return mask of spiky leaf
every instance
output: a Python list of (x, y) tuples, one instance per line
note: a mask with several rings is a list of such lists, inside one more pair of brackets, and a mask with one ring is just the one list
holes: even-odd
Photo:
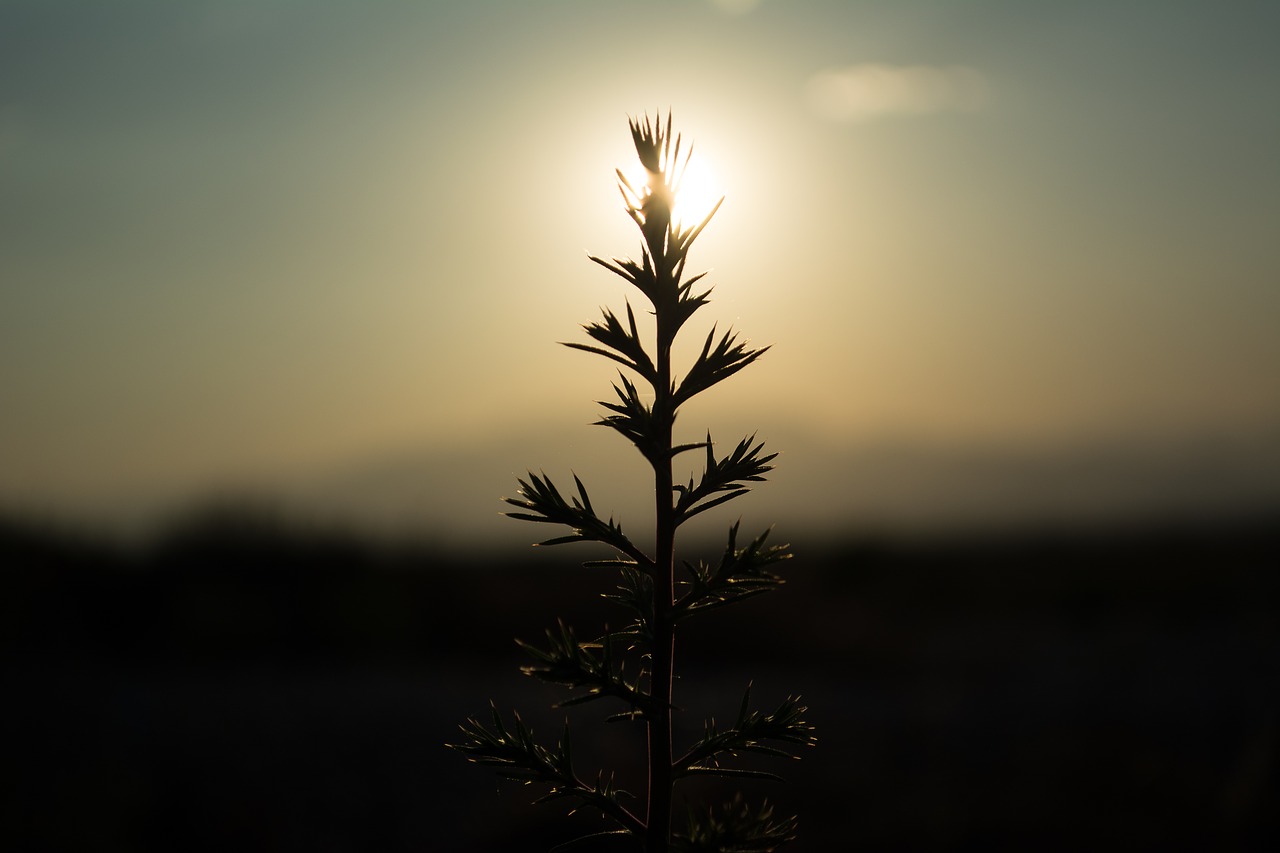
[(546, 546), (586, 541), (597, 541), (609, 545), (644, 567), (652, 566), (652, 561), (631, 542), (614, 519), (602, 520), (595, 513), (584, 485), (575, 474), (574, 478), (579, 494), (566, 501), (549, 477), (534, 475), (530, 472), (528, 480), (519, 479), (519, 498), (503, 498), (506, 503), (521, 508), (521, 512), (505, 513), (510, 517), (533, 522), (565, 525), (572, 530), (571, 534), (543, 541), (540, 545)]
[(691, 477), (687, 485), (675, 485), (674, 489), (679, 495), (676, 505), (678, 522), (682, 523), (697, 514), (733, 499), (749, 491), (748, 482), (762, 482), (766, 473), (772, 469), (770, 463), (778, 454), (761, 455), (763, 442), (754, 444), (755, 435), (744, 438), (731, 453), (719, 460), (715, 459), (710, 432), (706, 442), (706, 462), (703, 475), (696, 485)]
[(734, 523), (729, 532), (728, 543), (718, 563), (713, 564), (702, 561), (695, 563), (683, 562), (691, 578), (683, 584), (683, 592), (676, 603), (675, 616), (679, 620), (701, 611), (730, 604), (777, 588), (786, 581), (765, 568), (788, 559), (792, 556), (787, 546), (767, 546), (766, 542), (771, 531), (767, 530), (741, 549), (736, 544), (740, 523)]
[(765, 800), (758, 809), (752, 809), (738, 793), (733, 801), (718, 809), (691, 811), (687, 830), (674, 835), (672, 849), (681, 853), (769, 853), (796, 839), (798, 824), (796, 817), (775, 818), (772, 807)]

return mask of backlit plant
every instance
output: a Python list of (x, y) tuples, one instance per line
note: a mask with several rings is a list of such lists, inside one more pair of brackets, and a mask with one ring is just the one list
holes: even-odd
[[(675, 542), (678, 529), (700, 513), (747, 493), (750, 483), (763, 481), (773, 459), (751, 435), (718, 458), (709, 432), (705, 441), (674, 443), (673, 426), (680, 406), (751, 364), (768, 349), (752, 349), (732, 331), (710, 332), (692, 365), (678, 378), (671, 363), (672, 345), (685, 323), (708, 302), (709, 291), (694, 287), (706, 273), (684, 278), (689, 249), (716, 212), (720, 203), (695, 227), (673, 221), (672, 207), (692, 151), (680, 162), (681, 139), (672, 137), (670, 114), (666, 122), (631, 120), (630, 133), (649, 180), (637, 188), (618, 170), (619, 186), (629, 215), (642, 234), (641, 260), (590, 258), (637, 289), (650, 302), (656, 326), (651, 343), (643, 342), (629, 301), (623, 318), (604, 308), (603, 320), (583, 326), (592, 342), (565, 345), (611, 359), (624, 367), (600, 423), (627, 437), (653, 468), (656, 518), (652, 553), (638, 546), (613, 518), (598, 515), (580, 478), (568, 498), (544, 475), (521, 480), (518, 498), (507, 498), (516, 519), (563, 526), (569, 531), (540, 545), (594, 541), (611, 547), (612, 558), (587, 562), (586, 568), (617, 572), (617, 590), (604, 596), (626, 610), (627, 624), (590, 641), (580, 640), (564, 622), (547, 632), (544, 646), (519, 643), (533, 659), (522, 671), (572, 691), (561, 707), (602, 700), (622, 705), (609, 720), (641, 722), (647, 733), (647, 791), (641, 812), (604, 771), (583, 777), (574, 764), (568, 719), (558, 743), (541, 745), (517, 713), (508, 720), (494, 707), (491, 720), (468, 719), (462, 726), (463, 740), (450, 746), (508, 778), (547, 786), (542, 800), (564, 799), (596, 808), (617, 827), (589, 836), (630, 835), (644, 851), (770, 851), (795, 837), (796, 818), (775, 816), (767, 802), (751, 807), (739, 794), (719, 808), (691, 807), (686, 819), (672, 821), (672, 804), (677, 782), (694, 777), (778, 779), (775, 773), (732, 765), (742, 752), (794, 758), (797, 748), (814, 744), (811, 727), (801, 718), (806, 709), (791, 697), (770, 711), (752, 709), (749, 685), (731, 726), (706, 721), (702, 735), (689, 745), (672, 744), (674, 638), (687, 619), (776, 589), (783, 581), (769, 569), (791, 556), (786, 547), (767, 544), (768, 531), (742, 544), (734, 523), (723, 552), (716, 561), (680, 561), (681, 575), (676, 574)], [(673, 458), (695, 450), (706, 454), (702, 476), (678, 484), (673, 477)]]

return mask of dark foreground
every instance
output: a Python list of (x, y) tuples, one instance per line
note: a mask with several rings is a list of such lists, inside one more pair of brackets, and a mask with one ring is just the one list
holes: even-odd
[[(547, 739), (559, 736), (562, 714), (545, 707), (562, 696), (519, 675), (515, 635), (534, 639), (561, 614), (589, 634), (615, 615), (593, 599), (610, 581), (572, 563), (594, 555), (563, 550), (538, 561), (475, 565), (412, 548), (389, 548), (330, 533), (304, 535), (267, 524), (223, 520), (185, 528), (146, 552), (132, 553), (76, 537), (10, 525), (0, 530), (4, 776), (0, 845), (9, 850), (540, 851), (602, 825), (586, 814), (565, 820), (563, 804), (528, 807), (536, 791), (503, 782), (443, 747), (465, 716), (518, 705)], [(732, 715), (748, 680), (762, 705), (800, 692), (820, 737), (817, 749), (779, 768), (792, 784), (752, 786), (751, 792), (802, 814), (802, 838), (791, 850), (1271, 850), (1280, 836), (1280, 537), (1272, 520), (1210, 528), (1164, 528), (927, 545), (873, 543), (802, 549), (781, 592), (723, 612), (680, 643), (683, 679), (676, 695), (694, 726), (704, 713)], [(595, 755), (634, 755), (636, 731), (592, 725), (602, 709), (581, 708), (580, 776)]]

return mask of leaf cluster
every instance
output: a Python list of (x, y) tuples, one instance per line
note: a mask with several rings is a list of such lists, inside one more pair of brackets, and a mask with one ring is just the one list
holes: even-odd
[(673, 399), (676, 406), (728, 378), (753, 362), (770, 348), (750, 349), (731, 330), (724, 333), (713, 349), (712, 345), (717, 329), (713, 326), (706, 339), (700, 354), (674, 393)]
[[(577, 640), (572, 629), (560, 619), (557, 630), (546, 630), (547, 645), (543, 649), (517, 639), (516, 643), (538, 662), (522, 667), (522, 671), (543, 681), (585, 691), (559, 703), (556, 707), (566, 707), (610, 696), (620, 699), (636, 710), (643, 711), (651, 706), (651, 696), (641, 690), (639, 673), (629, 680), (623, 672), (624, 664), (614, 656), (613, 647), (622, 638), (608, 633), (600, 642), (586, 643)], [(636, 714), (625, 714), (629, 718)]]
[(612, 777), (607, 779), (600, 773), (593, 784), (584, 783), (576, 775), (573, 769), (569, 722), (565, 721), (563, 737), (554, 748), (543, 747), (534, 740), (532, 729), (525, 725), (518, 712), (513, 714), (514, 728), (508, 728), (496, 707), (491, 704), (492, 722), (488, 725), (470, 717), (460, 727), (465, 740), (448, 746), (461, 752), (472, 762), (493, 768), (503, 778), (528, 783), (542, 783), (549, 786), (548, 792), (534, 802), (540, 803), (558, 799), (571, 798), (595, 808), (632, 833), (644, 831), (644, 824), (623, 805), (618, 797), (626, 792), (615, 787)]
[[(490, 724), (470, 717), (461, 727), (463, 741), (449, 746), (464, 753), (470, 761), (493, 768), (502, 777), (520, 782), (546, 784), (549, 790), (535, 802), (569, 798), (593, 807), (617, 823), (623, 832), (643, 841), (649, 831), (645, 824), (621, 803), (620, 795), (630, 796), (599, 772), (594, 783), (584, 783), (574, 772), (569, 724), (566, 719), (562, 739), (552, 748), (538, 743), (517, 712), (510, 728), (493, 705)], [(722, 759), (746, 752), (793, 759), (796, 748), (815, 744), (812, 728), (801, 718), (806, 709), (790, 696), (769, 714), (750, 709), (750, 686), (747, 687), (734, 725), (722, 731), (712, 718), (705, 724), (703, 736), (672, 764), (673, 777), (711, 776), (781, 780), (777, 774), (759, 770), (724, 767)], [(693, 851), (768, 851), (795, 837), (795, 818), (775, 820), (767, 802), (755, 811), (738, 798), (720, 810), (690, 811), (687, 832), (674, 836), (675, 849)], [(634, 685), (628, 685), (609, 668), (606, 655), (594, 656), (587, 651), (592, 648), (608, 648), (608, 644), (579, 644), (562, 623), (558, 633), (547, 632), (550, 648), (546, 651), (530, 649), (543, 665), (525, 670), (552, 682), (589, 687), (590, 691), (561, 704), (574, 704), (612, 694), (639, 706), (647, 701)]]
[(620, 577), (616, 592), (602, 594), (603, 598), (618, 604), (627, 610), (633, 621), (612, 636), (630, 638), (647, 646), (653, 642), (651, 618), (654, 612), (655, 603), (653, 579), (650, 575), (639, 570), (634, 562), (622, 560), (595, 561), (584, 564), (589, 567), (612, 566), (620, 569)]
[(696, 613), (738, 602), (773, 590), (786, 582), (780, 577), (766, 568), (792, 557), (787, 545), (776, 546), (766, 545), (770, 530), (766, 530), (743, 548), (738, 548), (736, 543), (740, 523), (735, 523), (729, 531), (728, 543), (718, 562), (713, 564), (704, 561), (682, 562), (690, 577), (675, 605), (675, 619), (680, 620)]
[(720, 730), (713, 718), (706, 722), (702, 738), (673, 764), (677, 776), (704, 775), (746, 777), (782, 781), (777, 774), (758, 770), (722, 767), (720, 763), (722, 757), (748, 752), (787, 758), (797, 757), (789, 747), (812, 746), (816, 743), (811, 727), (800, 717), (807, 710), (796, 697), (788, 697), (771, 713), (763, 714), (750, 708), (751, 685), (747, 685), (737, 718), (731, 727)]
[(664, 444), (660, 416), (642, 400), (638, 388), (624, 376), (620, 376), (621, 387), (616, 383), (612, 385), (619, 402), (599, 401), (601, 406), (612, 413), (597, 421), (596, 425), (606, 426), (616, 431), (631, 442), (651, 464), (661, 464), (675, 453)]
[(696, 485), (691, 478), (687, 485), (674, 485), (674, 491), (679, 494), (675, 506), (678, 523), (682, 523), (695, 515), (745, 494), (750, 490), (744, 483), (765, 481), (764, 474), (773, 469), (769, 464), (778, 454), (761, 455), (763, 442), (752, 445), (754, 435), (743, 439), (727, 457), (717, 460), (714, 455), (712, 438), (708, 431), (705, 444), (706, 460), (703, 474)]
[(621, 170), (617, 171), (618, 185), (627, 213), (640, 229), (643, 237), (640, 262), (619, 258), (607, 260), (594, 256), (589, 258), (634, 286), (646, 296), (661, 319), (657, 343), (660, 348), (669, 347), (681, 327), (700, 308), (707, 303), (710, 290), (698, 292), (692, 288), (706, 273), (682, 281), (689, 250), (718, 210), (722, 198), (699, 224), (685, 227), (672, 221), (671, 210), (692, 151), (691, 145), (682, 162), (680, 158), (681, 137), (675, 136), (673, 148), (670, 114), (665, 129), (660, 122), (632, 120), (630, 126), (637, 153), (648, 174), (648, 182), (640, 187), (634, 186)]
[(795, 817), (775, 818), (771, 807), (766, 800), (758, 809), (752, 809), (738, 793), (733, 801), (718, 809), (709, 809), (703, 813), (691, 813), (687, 830), (674, 836), (672, 849), (683, 853), (769, 853), (796, 838), (798, 823)]
[(651, 565), (653, 561), (632, 543), (612, 517), (603, 521), (593, 510), (586, 488), (579, 477), (573, 476), (579, 494), (566, 500), (548, 476), (529, 473), (528, 480), (519, 479), (519, 497), (502, 499), (507, 503), (517, 507), (524, 511), (507, 513), (509, 517), (533, 522), (560, 524), (570, 528), (570, 534), (543, 541), (537, 544), (544, 546), (590, 541), (602, 542), (640, 563)]
[(564, 346), (600, 355), (618, 362), (630, 368), (652, 384), (656, 381), (656, 369), (640, 339), (633, 311), (629, 302), (625, 305), (628, 325), (624, 328), (617, 316), (607, 308), (601, 308), (605, 321), (584, 324), (583, 328), (589, 336), (608, 348), (573, 342), (561, 342)]

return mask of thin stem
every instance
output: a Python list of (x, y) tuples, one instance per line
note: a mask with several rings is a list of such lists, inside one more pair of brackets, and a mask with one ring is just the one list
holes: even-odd
[(658, 339), (654, 418), (659, 430), (659, 453), (654, 457), (656, 536), (655, 544), (653, 637), (650, 686), (652, 708), (648, 716), (648, 764), (649, 773), (646, 853), (666, 853), (669, 843), (673, 778), (671, 723), (673, 661), (674, 653), (674, 540), (677, 521), (672, 497), (673, 485), (671, 452), (674, 412), (672, 408), (670, 350), (665, 334), (670, 315), (659, 304), (657, 312)]

